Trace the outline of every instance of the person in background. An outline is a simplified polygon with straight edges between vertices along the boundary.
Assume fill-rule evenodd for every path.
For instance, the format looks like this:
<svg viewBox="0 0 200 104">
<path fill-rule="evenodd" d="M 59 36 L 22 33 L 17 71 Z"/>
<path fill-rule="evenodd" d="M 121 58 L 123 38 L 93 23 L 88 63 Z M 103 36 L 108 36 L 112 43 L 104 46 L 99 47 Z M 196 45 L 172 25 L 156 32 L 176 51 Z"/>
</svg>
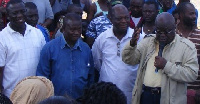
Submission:
<svg viewBox="0 0 200 104">
<path fill-rule="evenodd" d="M 179 24 L 177 24 L 176 32 L 181 36 L 186 38 L 190 40 L 194 43 L 195 43 L 197 50 L 197 55 L 199 64 L 200 62 L 200 31 L 198 28 L 197 30 L 196 22 L 196 18 L 197 18 L 194 5 L 189 2 L 179 3 L 177 10 L 179 15 L 179 20 L 180 20 Z M 186 104 L 194 104 L 195 100 L 195 95 L 196 91 L 200 89 L 200 86 L 197 79 L 196 82 L 191 83 L 186 87 L 188 88 L 187 93 L 187 98 L 188 98 L 187 102 L 189 102 Z"/>
<path fill-rule="evenodd" d="M 112 22 L 111 24 L 110 18 L 112 6 L 116 5 L 117 4 L 122 4 L 122 1 L 120 0 L 112 0 L 109 2 L 107 2 L 108 10 L 108 14 L 106 15 L 100 16 L 93 19 L 90 23 L 87 29 L 86 34 L 86 42 L 91 48 L 96 38 L 102 33 L 108 29 L 112 27 Z"/>
<path fill-rule="evenodd" d="M 140 26 L 141 26 L 143 21 L 142 14 L 142 9 L 144 2 L 144 0 L 131 0 L 130 3 L 130 27 L 133 29 L 139 25 Z"/>
<path fill-rule="evenodd" d="M 8 20 L 7 21 L 6 10 L 6 6 L 9 1 L 10 0 L 0 0 L 0 12 L 2 16 L 1 19 L 2 17 L 3 23 L 2 25 L 2 23 L 0 24 L 5 27 L 2 28 L 6 27 Z"/>
<path fill-rule="evenodd" d="M 51 81 L 44 77 L 35 76 L 31 76 L 26 78 L 25 78 L 18 83 L 15 87 L 10 97 L 10 98 L 13 103 L 14 104 L 37 104 L 41 101 L 49 97 L 54 95 L 54 90 L 53 85 Z"/>
<path fill-rule="evenodd" d="M 63 31 L 62 29 L 63 23 L 63 19 L 67 13 L 74 13 L 78 15 L 79 15 L 79 16 L 82 20 L 82 13 L 83 11 L 81 7 L 79 6 L 81 5 L 75 4 L 70 4 L 68 7 L 66 13 L 64 10 L 63 13 L 60 17 L 58 22 L 57 23 L 57 28 L 55 30 L 55 38 L 60 37 L 58 36 L 62 35 Z"/>
<path fill-rule="evenodd" d="M 87 20 L 89 24 L 91 20 L 99 16 L 103 15 L 107 15 L 108 13 L 107 0 L 97 0 L 97 1 L 91 4 L 90 6 L 90 10 L 87 16 Z"/>
<path fill-rule="evenodd" d="M 41 30 L 41 33 L 42 31 L 44 38 L 45 36 L 45 41 L 48 42 L 50 41 L 50 36 L 48 30 L 42 26 L 36 23 L 38 23 L 39 16 L 38 18 L 38 13 L 37 6 L 32 2 L 26 2 L 25 4 L 26 10 L 25 17 L 26 15 L 25 19 L 26 23 Z"/>
<path fill-rule="evenodd" d="M 0 91 L 7 96 L 10 97 L 10 94 L 17 83 L 24 78 L 28 76 L 32 76 L 36 75 L 36 71 L 38 62 L 39 62 L 40 52 L 42 48 L 46 43 L 43 35 L 41 31 L 25 23 L 25 11 L 26 13 L 25 5 L 22 0 L 10 0 L 7 4 L 6 8 L 7 14 L 8 17 L 10 21 L 7 25 L 0 33 Z"/>
<path fill-rule="evenodd" d="M 170 13 L 171 15 L 172 13 L 176 8 L 176 5 L 174 1 L 175 0 L 160 0 L 161 6 L 159 13 L 166 12 Z"/>
<path fill-rule="evenodd" d="M 35 3 L 36 7 L 37 6 L 39 17 L 38 24 L 39 24 L 46 28 L 51 24 L 54 17 L 54 16 L 51 5 L 50 4 L 49 0 L 42 0 L 42 3 L 41 0 L 23 0 L 24 3 L 28 2 L 32 2 Z"/>
<path fill-rule="evenodd" d="M 186 2 L 190 2 L 190 0 L 179 0 L 178 4 L 176 5 L 179 6 L 179 4 Z M 198 11 L 195 7 L 196 17 L 197 15 L 196 24 L 197 26 L 198 15 Z"/>
<path fill-rule="evenodd" d="M 180 20 L 179 24 L 177 24 L 176 32 L 181 36 L 187 38 L 192 41 L 192 42 L 196 44 L 197 52 L 199 61 L 200 59 L 200 51 L 199 44 L 200 46 L 199 42 L 200 43 L 199 37 L 200 35 L 200 31 L 198 28 L 197 30 L 196 22 L 196 18 L 197 18 L 194 5 L 188 2 L 183 2 L 185 3 L 182 3 L 178 6 L 177 11 L 178 9 L 179 19 Z"/>
<path fill-rule="evenodd" d="M 72 5 L 72 0 L 49 0 L 50 4 L 51 4 L 52 10 L 54 14 L 54 15 L 59 12 L 62 11 L 67 10 L 67 8 L 71 3 Z"/>
<path fill-rule="evenodd" d="M 132 104 L 171 104 L 169 103 L 178 104 L 186 104 L 187 100 L 186 94 L 187 88 L 187 83 L 195 81 L 198 75 L 198 71 L 199 67 L 197 56 L 197 51 L 194 43 L 185 38 L 181 37 L 175 33 L 176 24 L 174 18 L 171 14 L 167 12 L 163 12 L 156 17 L 155 26 L 156 24 L 156 34 L 152 34 L 145 38 L 138 44 L 137 43 L 138 38 L 140 33 L 136 32 L 134 33 L 132 38 L 126 46 L 123 51 L 122 56 L 122 60 L 127 64 L 131 65 L 140 64 L 137 74 L 137 78 L 135 84 L 132 94 Z"/>
<path fill-rule="evenodd" d="M 55 95 L 58 96 L 62 96 L 66 94 L 75 99 L 79 98 L 83 93 L 83 89 L 84 89 L 90 86 L 94 81 L 94 71 L 92 54 L 90 49 L 88 45 L 82 41 L 81 36 L 82 25 L 80 16 L 74 13 L 68 13 L 65 17 L 63 21 L 63 35 L 62 35 L 57 38 L 53 40 L 52 40 L 45 45 L 41 52 L 41 55 L 37 70 L 37 76 L 44 76 L 52 81 L 54 86 Z"/>
<path fill-rule="evenodd" d="M 87 89 L 86 90 L 83 95 L 82 98 L 81 104 L 127 104 L 127 100 L 126 97 L 122 91 L 114 84 L 110 82 L 98 82 L 100 83 L 96 83 L 91 86 Z"/>
<path fill-rule="evenodd" d="M 141 35 L 142 33 L 145 37 L 146 36 L 150 34 L 155 33 L 155 27 L 156 29 L 155 24 L 155 20 L 159 12 L 159 7 L 157 2 L 153 1 L 154 2 L 150 1 L 148 1 L 144 3 L 142 11 L 143 15 L 143 20 L 142 27 L 141 32 L 142 30 Z"/>
</svg>

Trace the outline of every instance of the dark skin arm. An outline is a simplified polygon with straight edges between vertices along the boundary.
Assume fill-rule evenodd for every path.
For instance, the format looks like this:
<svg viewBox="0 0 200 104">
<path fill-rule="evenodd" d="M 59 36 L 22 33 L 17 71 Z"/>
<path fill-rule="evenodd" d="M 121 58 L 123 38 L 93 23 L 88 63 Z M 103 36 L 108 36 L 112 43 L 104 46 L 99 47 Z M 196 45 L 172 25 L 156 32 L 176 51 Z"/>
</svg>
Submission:
<svg viewBox="0 0 200 104">
<path fill-rule="evenodd" d="M 0 92 L 2 92 L 3 87 L 2 89 L 3 84 L 2 86 L 3 79 L 3 75 L 4 67 L 0 67 Z"/>
<path fill-rule="evenodd" d="M 95 3 L 92 3 L 90 6 L 90 10 L 88 15 L 87 18 L 88 23 L 93 19 L 94 15 L 95 14 L 97 10 L 96 11 L 96 7 Z"/>
<path fill-rule="evenodd" d="M 138 41 L 140 36 L 141 28 L 136 28 L 135 27 L 134 32 L 132 36 L 132 39 L 130 40 L 130 44 L 133 48 L 136 44 L 137 46 L 137 41 Z"/>
<path fill-rule="evenodd" d="M 83 10 L 88 14 L 89 14 L 90 8 L 91 3 L 90 2 L 89 0 L 85 0 L 85 6 Z"/>
<path fill-rule="evenodd" d="M 86 42 L 90 47 L 91 49 L 93 44 L 95 40 L 96 39 L 89 37 L 88 37 L 86 38 Z"/>
</svg>

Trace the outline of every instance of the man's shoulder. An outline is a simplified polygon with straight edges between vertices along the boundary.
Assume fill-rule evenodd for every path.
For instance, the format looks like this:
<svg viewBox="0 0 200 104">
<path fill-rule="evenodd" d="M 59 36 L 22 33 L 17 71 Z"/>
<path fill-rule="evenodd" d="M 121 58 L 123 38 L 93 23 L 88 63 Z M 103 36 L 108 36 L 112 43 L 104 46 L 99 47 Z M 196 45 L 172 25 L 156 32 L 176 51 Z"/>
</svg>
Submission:
<svg viewBox="0 0 200 104">
<path fill-rule="evenodd" d="M 4 29 L 3 28 L 1 32 L 0 30 L 0 39 L 3 39 L 4 41 L 8 40 L 5 38 L 8 38 L 13 35 L 10 35 L 14 32 L 16 32 L 10 28 L 11 27 L 7 25 Z"/>
<path fill-rule="evenodd" d="M 54 44 L 56 44 L 60 43 L 61 39 L 60 35 L 59 37 L 56 38 L 51 40 L 52 41 L 47 42 L 46 45 L 48 45 L 49 47 L 53 46 L 52 47 L 56 45 Z M 57 47 L 58 46 L 56 46 L 56 47 Z"/>
<path fill-rule="evenodd" d="M 180 42 L 187 46 L 191 49 L 194 49 L 195 48 L 195 44 L 191 41 L 190 40 L 183 37 L 178 36 L 180 37 Z"/>
<path fill-rule="evenodd" d="M 82 48 L 86 50 L 90 50 L 89 51 L 91 50 L 87 43 L 86 44 L 83 40 L 79 40 L 79 43 L 81 47 Z"/>
<path fill-rule="evenodd" d="M 0 31 L 0 35 L 2 35 L 6 33 L 7 31 L 8 33 L 8 27 L 6 26 L 5 28 Z"/>
<path fill-rule="evenodd" d="M 107 38 L 110 37 L 111 34 L 113 34 L 113 32 L 112 28 L 109 28 L 100 34 L 99 35 L 95 40 L 96 41 L 103 41 Z"/>
<path fill-rule="evenodd" d="M 28 24 L 25 25 L 27 26 L 26 30 L 35 31 L 37 32 L 40 31 L 39 29 Z"/>
</svg>

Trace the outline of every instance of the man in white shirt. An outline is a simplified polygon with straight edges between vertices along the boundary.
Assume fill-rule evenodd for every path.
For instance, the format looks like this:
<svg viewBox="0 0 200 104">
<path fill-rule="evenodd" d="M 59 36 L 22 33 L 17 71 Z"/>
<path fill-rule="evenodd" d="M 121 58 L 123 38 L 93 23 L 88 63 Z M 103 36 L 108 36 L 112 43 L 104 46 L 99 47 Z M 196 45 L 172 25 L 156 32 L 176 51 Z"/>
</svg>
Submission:
<svg viewBox="0 0 200 104">
<path fill-rule="evenodd" d="M 111 21 L 113 25 L 113 27 L 100 34 L 96 39 L 92 48 L 92 52 L 94 60 L 95 67 L 99 70 L 100 76 L 99 81 L 111 82 L 117 85 L 117 87 L 123 91 L 127 98 L 127 100 L 128 104 L 132 103 L 131 102 L 132 90 L 134 86 L 135 79 L 136 79 L 138 65 L 133 66 L 125 64 L 122 60 L 121 53 L 123 49 L 125 44 L 130 41 L 131 37 L 134 32 L 134 30 L 129 27 L 130 21 L 129 22 L 130 17 L 129 13 L 126 7 L 120 4 L 118 4 L 113 7 L 112 6 L 111 17 Z M 141 38 L 142 40 L 142 35 Z"/>
<path fill-rule="evenodd" d="M 41 31 L 25 23 L 25 15 L 24 17 L 25 11 L 25 7 L 24 3 L 20 0 L 10 0 L 8 3 L 6 8 L 8 16 L 10 22 L 0 33 L 0 86 L 1 90 L 0 91 L 4 93 L 5 95 L 9 97 L 13 89 L 18 82 L 22 79 L 28 76 L 32 76 L 36 75 L 37 63 L 38 65 L 40 55 L 40 51 L 45 43 L 46 43 L 44 37 L 41 32 Z"/>
</svg>

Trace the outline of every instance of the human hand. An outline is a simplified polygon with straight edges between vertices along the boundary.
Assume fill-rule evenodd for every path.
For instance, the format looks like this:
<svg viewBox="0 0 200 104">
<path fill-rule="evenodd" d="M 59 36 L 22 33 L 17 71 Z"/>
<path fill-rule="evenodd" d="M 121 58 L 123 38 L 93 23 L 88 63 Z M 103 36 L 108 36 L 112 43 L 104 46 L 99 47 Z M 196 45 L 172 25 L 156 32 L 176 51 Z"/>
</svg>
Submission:
<svg viewBox="0 0 200 104">
<path fill-rule="evenodd" d="M 158 56 L 156 56 L 155 59 L 154 66 L 158 69 L 164 69 L 165 66 L 167 62 L 165 58 Z"/>
<path fill-rule="evenodd" d="M 131 41 L 130 40 L 130 44 L 133 48 L 136 44 L 137 46 L 137 41 L 138 41 L 140 36 L 141 28 L 135 28 L 134 31 L 134 33 L 133 33 Z"/>
</svg>

